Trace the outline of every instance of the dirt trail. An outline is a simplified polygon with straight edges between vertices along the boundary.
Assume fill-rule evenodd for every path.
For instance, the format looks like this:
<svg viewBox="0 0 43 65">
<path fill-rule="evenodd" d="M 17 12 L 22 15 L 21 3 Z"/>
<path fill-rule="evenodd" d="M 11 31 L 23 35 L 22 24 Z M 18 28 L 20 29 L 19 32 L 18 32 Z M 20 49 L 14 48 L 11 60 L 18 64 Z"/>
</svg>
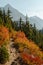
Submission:
<svg viewBox="0 0 43 65">
<path fill-rule="evenodd" d="M 10 54 L 9 61 L 5 64 L 0 64 L 1 65 L 11 65 L 11 64 L 18 56 L 17 52 L 16 54 L 16 49 L 11 47 L 12 43 L 14 43 L 14 42 L 10 40 L 10 43 L 8 47 L 9 56 Z"/>
</svg>

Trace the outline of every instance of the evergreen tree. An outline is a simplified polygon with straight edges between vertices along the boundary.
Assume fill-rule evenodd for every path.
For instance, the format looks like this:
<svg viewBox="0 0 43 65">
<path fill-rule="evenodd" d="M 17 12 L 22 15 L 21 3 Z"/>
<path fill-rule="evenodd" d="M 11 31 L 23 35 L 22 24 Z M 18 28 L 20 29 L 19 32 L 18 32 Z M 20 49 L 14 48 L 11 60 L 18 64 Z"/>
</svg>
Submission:
<svg viewBox="0 0 43 65">
<path fill-rule="evenodd" d="M 0 16 L 2 19 L 3 16 L 1 8 L 0 9 Z"/>
<path fill-rule="evenodd" d="M 21 30 L 22 18 L 20 16 L 19 26 L 20 31 Z"/>
<path fill-rule="evenodd" d="M 26 25 L 29 23 L 27 14 L 26 17 Z"/>
<path fill-rule="evenodd" d="M 7 17 L 11 19 L 11 12 L 9 8 L 8 7 L 7 13 Z"/>
<path fill-rule="evenodd" d="M 5 27 L 6 21 L 6 14 L 4 8 L 3 11 L 3 23 Z"/>
<path fill-rule="evenodd" d="M 6 14 L 6 16 L 7 20 L 6 18 L 7 22 L 6 24 L 9 29 L 9 32 L 12 27 L 12 22 L 11 11 L 10 12 L 9 7 Z"/>
<path fill-rule="evenodd" d="M 18 22 L 14 21 L 13 26 L 14 24 L 14 28 L 17 32 L 19 29 Z"/>
<path fill-rule="evenodd" d="M 1 8 L 0 9 L 0 25 L 4 24 L 3 23 L 2 21 L 4 20 L 2 20 L 3 16 Z"/>
</svg>

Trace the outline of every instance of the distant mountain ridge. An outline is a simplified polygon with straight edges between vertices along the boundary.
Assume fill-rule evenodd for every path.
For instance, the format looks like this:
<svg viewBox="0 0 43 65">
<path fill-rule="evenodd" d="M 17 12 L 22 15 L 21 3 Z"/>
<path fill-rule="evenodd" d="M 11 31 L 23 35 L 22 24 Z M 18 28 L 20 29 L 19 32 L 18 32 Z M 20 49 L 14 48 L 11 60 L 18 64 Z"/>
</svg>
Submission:
<svg viewBox="0 0 43 65">
<path fill-rule="evenodd" d="M 25 21 L 25 16 L 16 9 L 11 6 L 11 5 L 8 4 L 4 7 L 3 7 L 7 13 L 8 7 L 10 11 L 11 9 L 11 16 L 13 17 L 13 21 L 19 21 L 20 17 L 24 20 L 22 21 Z"/>
<path fill-rule="evenodd" d="M 19 21 L 20 17 L 21 17 L 23 21 L 26 21 L 26 17 L 16 9 L 11 6 L 12 5 L 7 4 L 6 6 L 2 7 L 0 7 L 2 10 L 4 8 L 6 12 L 8 9 L 8 7 L 11 11 L 11 16 L 13 17 L 13 21 Z M 37 29 L 42 29 L 43 27 L 43 20 L 36 16 L 32 16 L 34 17 L 29 17 L 28 19 L 31 24 L 34 24 L 35 22 Z"/>
<path fill-rule="evenodd" d="M 31 17 L 29 19 L 30 23 L 34 24 L 34 22 L 37 28 L 38 29 L 42 29 L 43 27 L 43 20 L 36 16 Z"/>
</svg>

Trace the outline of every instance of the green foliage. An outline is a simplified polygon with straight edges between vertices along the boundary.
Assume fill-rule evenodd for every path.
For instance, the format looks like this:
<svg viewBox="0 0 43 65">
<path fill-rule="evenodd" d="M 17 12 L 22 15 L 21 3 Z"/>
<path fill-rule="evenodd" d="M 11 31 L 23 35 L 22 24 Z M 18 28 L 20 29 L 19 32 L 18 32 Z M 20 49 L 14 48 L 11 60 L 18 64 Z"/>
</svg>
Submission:
<svg viewBox="0 0 43 65">
<path fill-rule="evenodd" d="M 10 29 L 9 30 L 12 28 L 12 18 L 10 14 L 11 14 L 11 12 L 8 7 L 8 11 L 6 13 L 4 9 L 2 10 L 0 9 L 0 24 L 5 26 Z M 3 11 L 3 12 L 2 12 Z"/>
<path fill-rule="evenodd" d="M 3 24 L 2 19 L 0 16 L 0 25 L 2 25 Z"/>
<path fill-rule="evenodd" d="M 3 16 L 1 8 L 0 9 L 0 16 L 2 19 Z"/>
<path fill-rule="evenodd" d="M 22 19 L 20 16 L 19 27 L 19 29 L 21 29 Z"/>
<path fill-rule="evenodd" d="M 3 45 L 1 48 L 0 46 L 0 63 L 2 64 L 6 63 L 9 59 L 9 54 L 7 50 Z"/>
</svg>

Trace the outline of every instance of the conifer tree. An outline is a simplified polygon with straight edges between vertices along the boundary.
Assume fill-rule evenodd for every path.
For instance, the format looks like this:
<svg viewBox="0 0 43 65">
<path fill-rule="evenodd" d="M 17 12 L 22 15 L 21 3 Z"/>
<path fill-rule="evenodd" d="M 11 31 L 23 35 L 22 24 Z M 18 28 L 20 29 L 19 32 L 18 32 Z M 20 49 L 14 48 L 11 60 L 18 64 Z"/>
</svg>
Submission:
<svg viewBox="0 0 43 65">
<path fill-rule="evenodd" d="M 20 31 L 21 30 L 22 18 L 20 16 L 19 26 Z"/>
</svg>

